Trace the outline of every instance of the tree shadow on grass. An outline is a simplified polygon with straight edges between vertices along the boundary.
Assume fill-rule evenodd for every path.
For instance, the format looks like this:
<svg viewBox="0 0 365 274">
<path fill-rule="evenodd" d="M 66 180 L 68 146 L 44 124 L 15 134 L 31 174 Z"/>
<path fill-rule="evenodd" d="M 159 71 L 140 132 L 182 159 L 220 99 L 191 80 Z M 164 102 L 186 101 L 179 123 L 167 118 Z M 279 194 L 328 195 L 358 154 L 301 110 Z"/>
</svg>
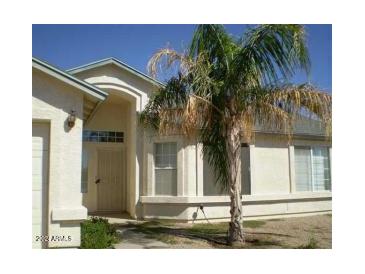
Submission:
<svg viewBox="0 0 365 274">
<path fill-rule="evenodd" d="M 182 239 L 187 239 L 195 241 L 204 241 L 216 248 L 233 248 L 227 244 L 227 232 L 224 225 L 203 225 L 188 227 L 177 227 L 171 222 L 148 221 L 150 222 L 139 223 L 141 224 L 129 223 L 123 226 L 136 233 L 143 233 L 146 238 L 156 239 L 169 244 L 174 244 L 177 242 L 173 237 L 178 237 Z M 237 248 L 283 248 L 280 242 L 270 238 L 273 236 L 280 237 L 291 237 L 290 235 L 258 232 L 251 232 L 246 234 L 246 243 L 240 247 L 234 247 Z"/>
</svg>

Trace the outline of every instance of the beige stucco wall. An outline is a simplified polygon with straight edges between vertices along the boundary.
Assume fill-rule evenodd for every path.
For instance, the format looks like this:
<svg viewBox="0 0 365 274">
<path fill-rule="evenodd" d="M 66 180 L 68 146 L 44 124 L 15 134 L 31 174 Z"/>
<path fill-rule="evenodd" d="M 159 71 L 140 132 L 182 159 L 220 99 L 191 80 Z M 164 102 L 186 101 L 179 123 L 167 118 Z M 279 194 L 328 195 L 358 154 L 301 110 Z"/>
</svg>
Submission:
<svg viewBox="0 0 365 274">
<path fill-rule="evenodd" d="M 156 133 L 138 126 L 137 115 L 144 107 L 156 86 L 137 77 L 113 65 L 109 65 L 80 73 L 76 76 L 108 92 L 110 96 L 100 106 L 84 128 L 92 130 L 124 131 L 123 149 L 126 159 L 126 168 L 127 192 L 125 193 L 126 209 L 133 217 L 144 218 L 169 218 L 187 221 L 204 219 L 201 211 L 196 211 L 200 204 L 204 206 L 207 217 L 217 220 L 229 218 L 229 196 L 204 196 L 204 182 L 210 174 L 204 173 L 205 166 L 202 153 L 202 145 L 192 140 L 185 139 L 181 136 L 157 136 Z M 84 205 L 91 211 L 96 211 L 97 199 L 95 182 L 97 166 L 97 149 L 101 144 L 83 144 L 89 155 L 89 185 L 87 194 L 81 195 L 81 161 L 83 124 L 80 116 L 83 111 L 83 95 L 76 89 L 33 68 L 33 77 L 32 120 L 37 121 L 47 121 L 50 125 L 49 198 L 49 236 L 72 236 L 72 242 L 50 242 L 49 247 L 71 247 L 80 245 L 80 220 L 86 218 L 87 211 Z M 291 144 L 275 135 L 256 134 L 255 141 L 249 146 L 251 166 L 251 194 L 243 197 L 244 213 L 245 218 L 264 218 L 302 214 L 324 213 L 331 210 L 332 193 L 297 193 L 295 190 L 294 145 L 330 145 L 328 141 L 307 139 L 294 139 Z M 153 144 L 157 142 L 171 142 L 176 142 L 178 150 L 177 159 L 177 197 L 157 197 L 154 193 L 154 167 Z M 75 127 L 69 130 L 66 124 L 66 120 L 71 110 L 75 110 L 78 116 Z"/>
<path fill-rule="evenodd" d="M 250 145 L 251 161 L 251 194 L 254 195 L 279 194 L 285 194 L 296 193 L 295 186 L 295 175 L 294 152 L 294 146 L 328 146 L 331 154 L 331 143 L 330 141 L 318 138 L 302 137 L 296 137 L 289 141 L 286 137 L 273 134 L 256 134 L 255 139 L 252 145 Z"/>
<path fill-rule="evenodd" d="M 142 178 L 143 176 L 143 159 L 144 141 L 143 143 L 144 130 L 138 126 L 137 115 L 146 105 L 150 96 L 157 88 L 157 86 L 113 64 L 110 64 L 74 74 L 75 76 L 107 92 L 110 98 L 110 106 L 104 103 L 104 109 L 98 110 L 90 123 L 86 125 L 86 128 L 100 128 L 104 123 L 108 124 L 108 128 L 111 130 L 121 127 L 125 130 L 125 142 L 127 187 L 127 192 L 126 196 L 127 202 L 127 212 L 133 217 L 139 217 L 138 207 L 139 199 L 143 186 Z M 119 111 L 121 108 L 124 112 L 121 117 Z M 123 125 L 117 123 L 118 118 L 122 121 Z M 95 205 L 95 196 L 94 194 L 93 203 Z M 114 122 L 109 121 L 111 118 Z M 121 103 L 124 99 L 125 103 Z M 96 207 L 89 207 L 93 209 Z"/>
<path fill-rule="evenodd" d="M 139 77 L 113 64 L 109 64 L 100 67 L 96 67 L 88 70 L 76 73 L 75 76 L 89 83 L 97 86 L 102 89 L 105 89 L 119 87 L 123 88 L 123 92 L 119 94 L 126 97 L 135 97 L 137 101 L 136 104 L 137 111 L 142 110 L 147 103 L 153 92 L 158 88 L 150 82 L 146 81 Z"/>
<path fill-rule="evenodd" d="M 77 73 L 76 76 L 110 93 L 110 101 L 101 106 L 95 116 L 86 127 L 92 129 L 102 129 L 115 130 L 122 127 L 126 132 L 127 141 L 125 142 L 128 188 L 127 198 L 129 199 L 127 211 L 134 217 L 144 218 L 157 217 L 168 217 L 188 220 L 197 206 L 180 199 L 187 198 L 197 198 L 202 203 L 206 203 L 204 192 L 204 183 L 207 179 L 209 171 L 204 162 L 201 151 L 201 144 L 185 139 L 181 136 L 157 136 L 156 133 L 138 126 L 136 113 L 142 110 L 145 106 L 156 87 L 150 83 L 112 64 Z M 328 145 L 329 142 L 309 140 L 295 140 L 289 145 L 286 139 L 281 139 L 276 135 L 256 134 L 255 141 L 249 146 L 251 167 L 250 166 L 251 195 L 247 196 L 247 216 L 291 214 L 301 213 L 305 214 L 330 210 L 331 193 L 325 193 L 326 197 L 317 197 L 317 193 L 306 193 L 305 197 L 295 196 L 295 176 L 293 166 L 294 145 L 303 144 L 309 145 L 314 144 Z M 154 167 L 153 146 L 155 142 L 171 142 L 176 142 L 178 147 L 177 164 L 177 197 L 156 197 L 154 193 Z M 210 196 L 207 208 L 213 218 L 225 218 L 229 215 L 228 202 L 220 199 L 228 199 L 228 196 Z M 95 208 L 95 192 L 92 185 L 90 192 L 84 196 L 87 206 L 91 209 Z M 124 105 L 111 100 L 114 95 L 128 102 L 129 109 L 128 116 L 123 115 L 119 107 Z M 286 201 L 280 200 L 279 197 L 285 197 Z M 120 120 L 121 115 L 126 118 Z M 163 199 L 170 199 L 168 203 Z M 92 156 L 94 162 L 96 156 Z"/>
<path fill-rule="evenodd" d="M 49 247 L 75 247 L 80 245 L 80 220 L 85 219 L 88 211 L 82 206 L 81 183 L 81 154 L 82 144 L 81 140 L 82 132 L 82 121 L 81 117 L 83 110 L 83 97 L 82 93 L 74 88 L 35 69 L 32 70 L 33 75 L 32 90 L 33 94 L 32 101 L 32 117 L 33 121 L 45 121 L 50 124 L 49 181 L 48 179 L 49 189 L 48 197 L 49 203 L 48 236 L 71 236 L 72 242 L 49 242 Z M 69 131 L 66 122 L 67 118 L 71 110 L 75 110 L 77 117 L 75 126 Z"/>
<path fill-rule="evenodd" d="M 128 129 L 130 125 L 130 104 L 125 100 L 116 98 L 116 96 L 110 95 L 100 106 L 97 110 L 95 114 L 89 122 L 85 125 L 85 129 L 95 130 L 116 131 L 121 131 L 127 133 Z"/>
<path fill-rule="evenodd" d="M 212 170 L 203 159 L 201 151 L 201 145 L 185 139 L 180 136 L 158 136 L 150 131 L 146 131 L 145 140 L 145 166 L 143 192 L 141 197 L 142 209 L 142 218 L 161 218 L 176 219 L 186 221 L 192 221 L 195 214 L 197 220 L 204 218 L 201 211 L 196 212 L 200 204 L 204 205 L 206 215 L 210 218 L 218 220 L 228 219 L 229 215 L 229 197 L 224 195 L 204 196 L 204 187 L 213 188 L 214 183 L 207 184 L 207 180 L 212 180 Z M 243 214 L 245 218 L 267 218 L 278 216 L 306 215 L 310 214 L 330 212 L 332 196 L 331 192 L 311 192 L 303 193 L 295 191 L 294 146 L 298 145 L 317 146 L 331 146 L 329 141 L 304 138 L 294 139 L 289 144 L 287 139 L 271 134 L 256 134 L 254 142 L 249 147 L 251 165 L 250 169 L 251 189 L 251 195 L 243 195 L 243 202 L 244 210 Z M 177 160 L 178 192 L 177 196 L 171 196 L 159 197 L 154 195 L 154 167 L 153 144 L 157 142 L 172 142 L 177 142 L 178 151 Z"/>
<path fill-rule="evenodd" d="M 247 195 L 243 195 L 243 215 L 244 219 L 260 219 L 281 217 L 300 216 L 328 213 L 332 211 L 332 197 L 330 193 L 296 193 L 298 194 L 276 195 L 255 195 L 257 196 Z M 200 204 L 204 206 L 204 211 L 207 218 L 212 221 L 216 221 L 229 220 L 229 212 L 230 206 L 229 197 L 225 196 L 212 196 L 206 197 L 198 196 L 196 197 L 142 197 L 143 209 L 143 215 L 145 219 L 156 219 L 160 218 L 167 219 L 174 219 L 182 221 L 201 221 L 205 220 L 205 216 L 199 208 Z"/>
<path fill-rule="evenodd" d="M 259 135 L 256 138 L 253 149 L 250 150 L 255 164 L 251 171 L 255 179 L 251 189 L 251 194 L 286 194 L 290 193 L 289 155 L 289 147 L 285 139 L 281 139 L 272 135 L 265 136 Z"/>
</svg>

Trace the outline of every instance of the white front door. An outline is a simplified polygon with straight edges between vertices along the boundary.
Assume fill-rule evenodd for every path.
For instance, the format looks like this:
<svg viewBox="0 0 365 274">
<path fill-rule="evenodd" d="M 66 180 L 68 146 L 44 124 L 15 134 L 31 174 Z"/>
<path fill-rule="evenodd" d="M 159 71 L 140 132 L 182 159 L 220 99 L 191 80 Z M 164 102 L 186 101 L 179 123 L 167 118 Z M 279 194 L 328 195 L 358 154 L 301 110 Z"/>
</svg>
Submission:
<svg viewBox="0 0 365 274">
<path fill-rule="evenodd" d="M 47 236 L 47 212 L 48 208 L 47 191 L 48 180 L 49 144 L 49 128 L 48 124 L 42 123 L 32 123 L 32 239 L 33 237 L 32 246 L 34 248 L 40 248 L 45 247 L 45 241 L 41 241 L 40 236 Z"/>
<path fill-rule="evenodd" d="M 97 197 L 98 211 L 121 212 L 125 210 L 125 191 L 124 166 L 125 166 L 123 148 L 100 148 L 98 150 L 98 154 L 97 181 L 96 179 L 97 187 Z"/>
</svg>

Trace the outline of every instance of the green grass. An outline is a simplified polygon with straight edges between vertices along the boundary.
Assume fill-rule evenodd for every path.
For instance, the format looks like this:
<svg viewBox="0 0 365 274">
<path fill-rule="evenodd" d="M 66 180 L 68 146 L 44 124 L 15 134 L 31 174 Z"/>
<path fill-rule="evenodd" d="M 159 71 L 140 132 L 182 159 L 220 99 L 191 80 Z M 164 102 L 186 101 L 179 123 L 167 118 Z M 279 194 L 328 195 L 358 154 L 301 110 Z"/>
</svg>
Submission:
<svg viewBox="0 0 365 274">
<path fill-rule="evenodd" d="M 269 219 L 268 221 L 272 222 L 283 221 L 283 219 L 277 218 L 273 219 Z"/>
<path fill-rule="evenodd" d="M 209 224 L 195 224 L 191 227 L 187 228 L 186 230 L 191 233 L 196 234 L 214 235 L 219 234 L 226 234 L 228 230 L 228 223 L 213 223 Z"/>
<path fill-rule="evenodd" d="M 227 223 L 222 223 L 210 225 L 211 224 L 197 224 L 190 227 L 182 227 L 178 226 L 175 222 L 167 220 L 161 220 L 157 221 L 150 221 L 138 224 L 132 224 L 132 231 L 139 233 L 143 233 L 146 237 L 151 239 L 155 239 L 162 242 L 173 245 L 180 243 L 191 241 L 191 239 L 201 240 L 205 240 L 210 237 L 213 239 L 219 238 L 225 238 L 227 233 L 228 225 Z"/>
<path fill-rule="evenodd" d="M 148 235 L 155 234 L 159 234 L 165 232 L 167 228 L 162 224 L 160 222 L 154 221 L 150 221 L 152 222 L 146 222 L 139 224 L 133 225 L 134 227 L 133 231 L 143 233 Z"/>
<path fill-rule="evenodd" d="M 213 223 L 198 223 L 190 225 L 186 224 L 182 225 L 170 220 L 157 220 L 134 224 L 136 223 L 131 224 L 131 229 L 135 232 L 144 234 L 146 238 L 157 240 L 172 246 L 174 245 L 178 247 L 180 244 L 184 244 L 198 246 L 202 243 L 205 248 L 208 244 L 215 248 L 241 248 L 245 249 L 250 248 L 258 248 L 262 249 L 271 248 L 286 248 L 311 249 L 320 248 L 316 239 L 310 234 L 308 241 L 299 246 L 291 246 L 280 240 L 280 238 L 270 236 L 263 233 L 256 233 L 256 229 L 263 226 L 270 221 L 278 221 L 281 219 L 276 219 L 272 220 L 251 220 L 242 222 L 244 230 L 249 228 L 253 230 L 246 234 L 246 243 L 241 246 L 231 246 L 227 245 L 227 235 L 229 227 L 229 222 Z"/>
<path fill-rule="evenodd" d="M 249 221 L 244 221 L 243 223 L 243 227 L 245 228 L 249 227 L 247 228 L 257 228 L 262 226 L 266 223 L 265 221 L 257 220 L 253 220 Z"/>
<path fill-rule="evenodd" d="M 145 234 L 147 238 L 151 238 L 170 244 L 175 244 L 182 241 L 188 238 L 205 239 L 210 236 L 213 239 L 219 238 L 221 239 L 226 237 L 228 228 L 228 223 L 202 224 L 196 224 L 190 227 L 183 227 L 183 228 L 176 226 L 174 222 L 168 221 L 151 221 L 140 224 L 134 225 L 133 231 Z"/>
<path fill-rule="evenodd" d="M 256 231 L 256 229 L 264 226 L 267 222 L 276 221 L 285 221 L 282 219 L 273 219 L 271 220 L 252 220 L 243 222 L 243 228 L 245 233 L 246 243 L 241 246 L 231 246 L 227 245 L 227 235 L 229 227 L 229 222 L 212 223 L 180 224 L 170 220 L 160 220 L 137 223 L 132 223 L 128 225 L 132 231 L 143 233 L 147 238 L 154 239 L 172 245 L 179 246 L 179 244 L 185 244 L 195 246 L 202 246 L 207 247 L 207 244 L 216 248 L 286 248 L 309 249 L 320 248 L 318 240 L 313 237 L 321 228 L 314 225 L 309 231 L 309 239 L 301 245 L 295 244 L 291 244 L 279 234 L 265 233 L 265 230 Z"/>
<path fill-rule="evenodd" d="M 195 224 L 191 227 L 186 229 L 188 232 L 193 234 L 200 235 L 220 236 L 227 235 L 227 232 L 229 228 L 229 224 L 230 223 L 226 222 L 225 223 L 221 223 L 199 224 Z M 244 221 L 243 224 L 243 228 L 257 228 L 262 226 L 266 223 L 263 221 L 251 220 L 253 221 Z"/>
<path fill-rule="evenodd" d="M 182 227 L 171 221 L 167 220 L 160 220 L 158 221 L 149 221 L 138 224 L 133 224 L 133 231 L 143 233 L 148 238 L 157 240 L 172 245 L 178 244 L 187 240 L 189 241 L 194 240 L 200 240 L 207 241 L 214 246 L 220 248 L 232 248 L 226 245 L 226 240 L 229 226 L 229 222 L 215 223 L 200 223 Z M 264 238 L 260 237 L 259 239 L 255 238 L 247 239 L 247 244 L 239 248 L 262 248 L 276 246 L 280 246 L 279 242 L 275 241 L 270 238 Z M 262 226 L 267 222 L 260 220 L 251 220 L 249 221 L 243 221 L 243 228 L 257 228 Z"/>
<path fill-rule="evenodd" d="M 134 225 L 133 231 L 135 232 L 142 233 L 146 235 L 145 237 L 152 239 L 155 239 L 168 244 L 176 244 L 177 242 L 176 236 L 172 235 L 172 227 L 174 226 L 175 222 L 167 220 L 163 220 L 159 221 L 148 221 L 140 224 Z"/>
</svg>

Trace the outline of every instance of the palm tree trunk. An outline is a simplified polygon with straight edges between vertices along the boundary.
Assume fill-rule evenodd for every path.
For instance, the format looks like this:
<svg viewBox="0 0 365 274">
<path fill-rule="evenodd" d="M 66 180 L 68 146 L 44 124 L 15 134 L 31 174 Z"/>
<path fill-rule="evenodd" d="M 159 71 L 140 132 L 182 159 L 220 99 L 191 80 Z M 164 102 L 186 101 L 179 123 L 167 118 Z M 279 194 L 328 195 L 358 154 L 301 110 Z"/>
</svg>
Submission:
<svg viewBox="0 0 365 274">
<path fill-rule="evenodd" d="M 228 243 L 232 245 L 236 243 L 244 243 L 244 237 L 242 225 L 242 207 L 241 190 L 241 186 L 238 175 L 240 164 L 240 141 L 238 121 L 235 117 L 231 117 L 228 122 L 226 127 L 227 133 L 226 144 L 229 168 L 229 182 L 230 190 L 229 188 L 230 196 L 230 211 L 231 219 L 229 227 Z"/>
</svg>

